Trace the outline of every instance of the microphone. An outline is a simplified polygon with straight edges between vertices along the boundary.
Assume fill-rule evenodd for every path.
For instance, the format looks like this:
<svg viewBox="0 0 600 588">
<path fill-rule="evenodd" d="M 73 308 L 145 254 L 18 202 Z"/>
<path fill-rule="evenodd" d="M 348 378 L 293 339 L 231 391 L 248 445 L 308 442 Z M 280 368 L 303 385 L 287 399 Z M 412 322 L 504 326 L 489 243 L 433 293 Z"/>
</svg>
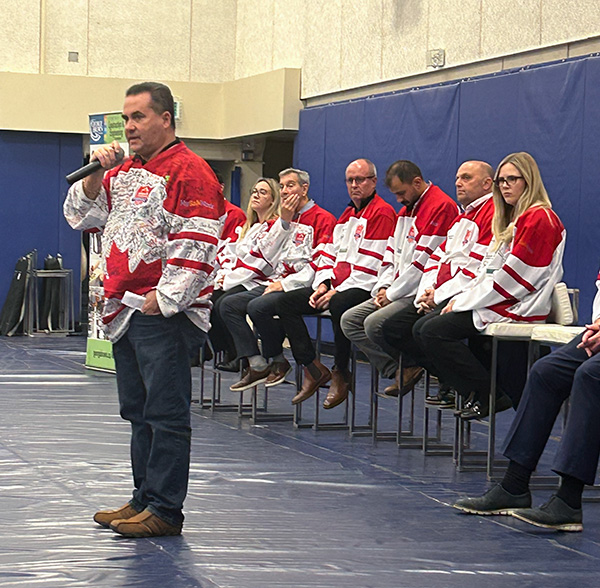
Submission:
<svg viewBox="0 0 600 588">
<path fill-rule="evenodd" d="M 71 185 L 77 181 L 84 178 L 101 169 L 102 169 L 102 165 L 99 160 L 94 160 L 86 165 L 70 173 L 65 178 L 69 185 Z M 123 149 L 119 148 L 116 152 L 117 165 L 123 160 L 125 156 Z"/>
</svg>

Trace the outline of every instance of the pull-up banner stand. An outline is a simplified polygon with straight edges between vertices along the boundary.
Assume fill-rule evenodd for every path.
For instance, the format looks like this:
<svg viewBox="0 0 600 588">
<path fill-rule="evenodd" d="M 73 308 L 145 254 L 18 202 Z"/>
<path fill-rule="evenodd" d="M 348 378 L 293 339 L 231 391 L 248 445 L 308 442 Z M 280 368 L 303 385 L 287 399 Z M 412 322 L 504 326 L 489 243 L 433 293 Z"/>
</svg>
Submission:
<svg viewBox="0 0 600 588">
<path fill-rule="evenodd" d="M 106 339 L 103 331 L 101 318 L 103 313 L 104 301 L 103 279 L 104 275 L 101 246 L 101 232 L 90 234 L 90 243 L 88 260 L 89 276 L 88 339 L 87 337 L 86 368 L 115 372 L 115 367 L 111 343 Z M 90 134 L 90 154 L 100 147 L 111 143 L 115 140 L 119 142 L 127 157 L 128 154 L 128 145 L 125 136 L 123 119 L 120 112 L 113 113 L 93 114 L 89 116 Z"/>
</svg>

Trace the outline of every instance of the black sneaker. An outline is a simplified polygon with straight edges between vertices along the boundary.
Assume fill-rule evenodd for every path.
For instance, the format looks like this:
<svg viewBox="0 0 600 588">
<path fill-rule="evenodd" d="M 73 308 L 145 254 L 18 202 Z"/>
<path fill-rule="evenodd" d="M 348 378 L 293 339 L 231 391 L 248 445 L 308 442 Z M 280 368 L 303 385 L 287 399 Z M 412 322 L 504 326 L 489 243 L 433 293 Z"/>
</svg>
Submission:
<svg viewBox="0 0 600 588">
<path fill-rule="evenodd" d="M 439 408 L 449 409 L 453 409 L 455 406 L 455 392 L 452 390 L 441 390 L 434 396 L 426 396 L 425 403 L 430 406 L 435 406 Z"/>
<path fill-rule="evenodd" d="M 481 401 L 475 401 L 470 408 L 463 410 L 460 414 L 460 418 L 464 420 L 482 419 L 489 415 L 489 406 L 486 398 L 485 403 Z M 506 395 L 504 395 L 497 399 L 496 398 L 495 413 L 499 413 L 513 407 L 512 400 Z"/>
<path fill-rule="evenodd" d="M 546 504 L 536 508 L 530 508 L 518 509 L 512 512 L 512 516 L 518 519 L 538 527 L 557 530 L 557 531 L 580 532 L 583 530 L 582 517 L 582 509 L 573 509 L 560 498 L 554 494 Z"/>
<path fill-rule="evenodd" d="M 452 506 L 468 514 L 487 515 L 511 515 L 515 509 L 528 509 L 531 505 L 531 494 L 529 490 L 525 494 L 515 495 L 511 494 L 504 489 L 500 484 L 496 484 L 482 496 L 472 498 L 466 497 L 459 500 Z"/>
</svg>

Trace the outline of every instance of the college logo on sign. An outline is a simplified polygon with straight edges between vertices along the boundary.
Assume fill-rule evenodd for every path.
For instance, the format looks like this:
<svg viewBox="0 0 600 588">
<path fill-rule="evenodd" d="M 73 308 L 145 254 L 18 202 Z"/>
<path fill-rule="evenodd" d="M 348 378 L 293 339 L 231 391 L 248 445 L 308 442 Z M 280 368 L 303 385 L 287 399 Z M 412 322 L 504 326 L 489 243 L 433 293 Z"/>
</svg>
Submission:
<svg viewBox="0 0 600 588">
<path fill-rule="evenodd" d="M 100 143 L 104 136 L 104 120 L 101 118 L 91 118 L 89 122 L 90 126 L 90 136 L 92 143 Z"/>
<path fill-rule="evenodd" d="M 150 186 L 141 186 L 136 192 L 132 199 L 132 203 L 135 205 L 140 205 L 145 203 L 148 199 L 150 193 L 152 189 Z"/>
</svg>

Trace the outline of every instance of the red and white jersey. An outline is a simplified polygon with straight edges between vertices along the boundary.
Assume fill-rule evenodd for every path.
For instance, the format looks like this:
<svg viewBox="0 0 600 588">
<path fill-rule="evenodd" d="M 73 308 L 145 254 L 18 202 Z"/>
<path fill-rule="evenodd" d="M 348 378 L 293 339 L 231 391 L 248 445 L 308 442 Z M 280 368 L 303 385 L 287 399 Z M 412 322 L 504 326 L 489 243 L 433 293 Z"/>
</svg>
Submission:
<svg viewBox="0 0 600 588">
<path fill-rule="evenodd" d="M 426 265 L 432 253 L 445 240 L 448 229 L 459 213 L 458 205 L 437 186 L 430 184 L 423 194 L 411 209 L 403 208 L 398 216 L 394 233 L 388 241 L 384 258 L 377 281 L 372 291 L 374 297 L 381 288 L 387 288 L 386 297 L 391 301 L 415 295 Z"/>
<path fill-rule="evenodd" d="M 217 272 L 215 280 L 218 283 L 227 271 L 231 270 L 235 262 L 235 245 L 241 232 L 242 227 L 246 220 L 246 215 L 240 208 L 226 200 L 225 201 L 225 219 L 219 241 L 216 259 L 216 268 Z"/>
<path fill-rule="evenodd" d="M 285 292 L 311 286 L 325 245 L 331 241 L 336 220 L 333 215 L 310 200 L 302 209 L 297 218 L 289 223 L 284 223 L 280 218 L 275 224 L 272 230 L 287 233 L 287 238 L 280 249 L 278 262 L 270 281 L 280 281 Z"/>
<path fill-rule="evenodd" d="M 562 260 L 565 246 L 566 232 L 561 221 L 553 210 L 539 206 L 534 206 L 522 213 L 516 221 L 513 240 L 495 250 L 495 239 L 491 242 L 478 274 L 469 289 L 457 295 L 454 299 L 453 311 L 458 312 L 472 310 L 474 326 L 482 331 L 487 324 L 494 322 L 544 322 L 550 311 L 553 288 L 563 275 Z"/>
<path fill-rule="evenodd" d="M 434 302 L 438 304 L 451 298 L 469 287 L 478 272 L 492 238 L 492 222 L 494 211 L 493 195 L 489 193 L 467 205 L 465 212 L 457 217 L 448 231 L 446 239 L 431 256 L 426 266 L 417 291 L 415 302 L 422 296 L 427 288 L 434 288 Z"/>
<path fill-rule="evenodd" d="M 396 213 L 392 207 L 375 193 L 366 205 L 359 210 L 352 204 L 345 209 L 335 226 L 331 240 L 324 246 L 313 284 L 314 289 L 327 280 L 331 280 L 331 287 L 339 291 L 357 288 L 371 291 L 376 282 L 388 239 L 393 232 L 396 220 Z"/>
<path fill-rule="evenodd" d="M 220 184 L 206 162 L 187 148 L 182 142 L 178 142 L 145 163 L 137 157 L 129 158 L 120 165 L 106 172 L 99 195 L 95 200 L 88 199 L 83 190 L 82 181 L 75 183 L 69 190 L 64 205 L 64 215 L 74 229 L 103 229 L 102 248 L 104 271 L 105 313 L 103 319 L 107 336 L 112 341 L 118 340 L 127 329 L 129 319 L 134 310 L 121 304 L 121 300 L 126 290 L 142 296 L 155 289 L 160 312 L 167 317 L 183 311 L 203 331 L 209 330 L 210 296 L 213 290 L 213 268 L 224 211 L 224 200 Z"/>
</svg>

